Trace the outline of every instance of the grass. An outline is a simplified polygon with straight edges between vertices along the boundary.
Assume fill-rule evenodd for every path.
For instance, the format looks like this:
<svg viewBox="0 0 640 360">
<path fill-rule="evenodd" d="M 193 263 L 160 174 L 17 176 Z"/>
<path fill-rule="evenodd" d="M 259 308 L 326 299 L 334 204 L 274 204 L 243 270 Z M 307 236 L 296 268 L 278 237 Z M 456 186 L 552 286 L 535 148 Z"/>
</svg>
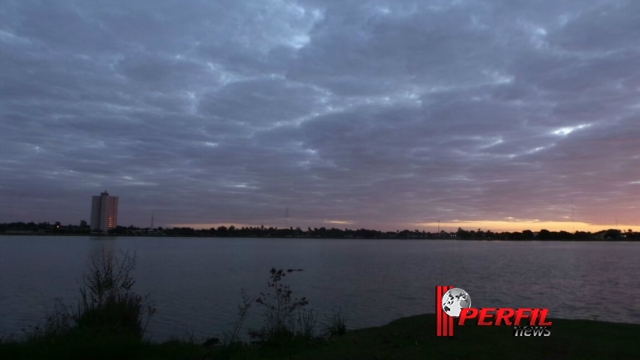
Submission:
<svg viewBox="0 0 640 360">
<path fill-rule="evenodd" d="M 345 336 L 333 339 L 323 343 L 311 344 L 305 348 L 298 344 L 276 351 L 272 349 L 255 349 L 236 352 L 230 359 L 383 359 L 480 359 L 509 358 L 518 359 L 625 359 L 640 358 L 640 325 L 611 323 L 583 320 L 553 320 L 552 335 L 548 337 L 513 337 L 513 327 L 481 327 L 473 325 L 456 326 L 454 338 L 439 338 L 435 336 L 435 315 L 421 315 L 399 319 L 381 327 L 356 330 L 347 332 Z"/>
<path fill-rule="evenodd" d="M 346 321 L 345 317 L 342 314 L 340 310 L 338 312 L 334 311 L 330 317 L 327 317 L 327 322 L 322 325 L 324 325 L 325 333 L 324 335 L 328 337 L 342 336 L 347 332 Z"/>
<path fill-rule="evenodd" d="M 103 336 L 97 336 L 90 332 L 75 331 L 53 338 L 44 338 L 32 339 L 25 342 L 5 342 L 0 345 L 0 359 L 66 359 L 75 360 L 94 359 L 98 360 L 117 359 L 199 359 L 207 352 L 204 348 L 188 342 L 174 341 L 158 344 L 128 336 L 107 335 Z"/>
<path fill-rule="evenodd" d="M 420 315 L 399 319 L 381 327 L 353 330 L 340 337 L 333 337 L 328 340 L 311 340 L 300 337 L 289 338 L 278 346 L 246 346 L 220 347 L 210 351 L 199 345 L 186 341 L 175 341 L 159 344 L 128 337 L 93 337 L 89 334 L 73 333 L 51 340 L 33 340 L 21 343 L 0 343 L 0 358 L 5 359 L 232 359 L 370 359 L 490 359 L 499 358 L 528 359 L 625 359 L 640 358 L 640 325 L 609 323 L 599 321 L 554 319 L 551 337 L 512 337 L 512 327 L 480 327 L 470 324 L 463 327 L 456 326 L 454 338 L 438 338 L 434 335 L 435 315 Z"/>
</svg>

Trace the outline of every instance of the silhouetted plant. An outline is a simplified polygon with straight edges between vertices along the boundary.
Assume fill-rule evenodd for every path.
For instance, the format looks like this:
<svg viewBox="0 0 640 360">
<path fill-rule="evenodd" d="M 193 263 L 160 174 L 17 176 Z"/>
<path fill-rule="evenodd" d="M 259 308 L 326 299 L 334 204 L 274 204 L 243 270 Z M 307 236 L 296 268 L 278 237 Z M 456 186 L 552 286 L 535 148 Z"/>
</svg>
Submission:
<svg viewBox="0 0 640 360">
<path fill-rule="evenodd" d="M 336 312 L 334 311 L 330 317 L 327 317 L 327 322 L 323 323 L 325 331 L 325 336 L 329 337 L 338 336 L 342 336 L 347 332 L 346 321 L 345 317 L 342 314 L 340 310 Z"/>
<path fill-rule="evenodd" d="M 298 312 L 297 323 L 296 335 L 304 338 L 311 339 L 315 338 L 315 334 L 317 322 L 317 313 L 313 309 L 308 311 L 301 310 Z"/>
<path fill-rule="evenodd" d="M 293 335 L 295 327 L 294 316 L 296 312 L 308 304 L 308 300 L 304 297 L 300 298 L 292 298 L 292 291 L 288 285 L 281 283 L 286 274 L 284 270 L 270 269 L 270 280 L 267 285 L 267 291 L 261 293 L 256 302 L 265 308 L 264 316 L 265 320 L 265 325 L 260 331 L 250 331 L 250 336 L 264 341 L 268 339 L 283 337 L 289 337 Z"/>
<path fill-rule="evenodd" d="M 94 335 L 111 334 L 132 336 L 140 339 L 144 336 L 148 322 L 155 313 L 156 309 L 148 302 L 148 295 L 144 297 L 135 293 L 132 289 L 135 283 L 131 273 L 135 268 L 136 260 L 135 255 L 131 256 L 126 252 L 119 258 L 102 250 L 101 256 L 92 258 L 91 265 L 88 273 L 83 276 L 79 299 L 76 311 L 57 299 L 53 312 L 47 315 L 44 325 L 34 327 L 28 337 L 53 337 L 65 334 L 76 330 L 93 332 Z"/>
<path fill-rule="evenodd" d="M 89 273 L 83 276 L 83 286 L 80 291 L 81 297 L 78 314 L 75 320 L 77 327 L 111 333 L 132 335 L 138 338 L 143 337 L 150 318 L 154 315 L 156 310 L 148 301 L 148 295 L 144 297 L 132 291 L 135 281 L 131 275 L 136 263 L 136 256 L 129 256 L 128 252 L 123 253 L 122 259 L 117 258 L 103 249 L 101 258 L 92 258 L 92 263 Z"/>
<path fill-rule="evenodd" d="M 242 289 L 241 292 L 242 303 L 238 307 L 238 314 L 239 318 L 233 325 L 233 329 L 231 333 L 224 333 L 224 339 L 223 346 L 232 346 L 238 342 L 238 336 L 240 332 L 242 325 L 255 298 L 249 298 L 249 297 L 244 289 Z"/>
<path fill-rule="evenodd" d="M 75 315 L 73 311 L 59 299 L 56 299 L 53 311 L 46 315 L 44 326 L 42 328 L 38 327 L 35 328 L 35 336 L 41 335 L 54 336 L 62 335 L 72 330 L 75 325 Z"/>
</svg>

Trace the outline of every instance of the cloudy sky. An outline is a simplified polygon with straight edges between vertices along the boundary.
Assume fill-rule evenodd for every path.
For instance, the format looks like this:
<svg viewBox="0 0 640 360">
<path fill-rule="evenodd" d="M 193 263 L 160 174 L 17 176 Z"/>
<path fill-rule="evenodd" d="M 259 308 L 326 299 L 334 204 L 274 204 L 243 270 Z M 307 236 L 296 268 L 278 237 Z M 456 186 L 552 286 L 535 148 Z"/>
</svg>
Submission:
<svg viewBox="0 0 640 360">
<path fill-rule="evenodd" d="M 640 1 L 433 0 L 429 1 L 268 0 L 244 1 L 119 1 L 40 1 L 0 0 L 0 221 L 58 221 L 75 224 L 89 219 L 91 196 L 106 190 L 120 198 L 119 225 L 147 226 L 154 210 L 157 225 L 207 226 L 217 224 L 330 227 L 434 230 L 439 219 L 443 228 L 524 229 L 597 229 L 609 227 L 640 227 Z"/>
</svg>

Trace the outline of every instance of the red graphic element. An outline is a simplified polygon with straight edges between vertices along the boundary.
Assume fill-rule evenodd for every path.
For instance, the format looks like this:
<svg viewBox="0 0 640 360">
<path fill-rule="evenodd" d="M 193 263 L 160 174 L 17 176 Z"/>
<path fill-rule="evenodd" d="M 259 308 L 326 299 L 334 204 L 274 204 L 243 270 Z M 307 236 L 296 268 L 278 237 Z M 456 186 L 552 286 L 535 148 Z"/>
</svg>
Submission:
<svg viewBox="0 0 640 360">
<path fill-rule="evenodd" d="M 436 297 L 435 301 L 436 321 L 436 336 L 453 336 L 453 332 L 454 322 L 453 318 L 446 314 L 442 308 L 442 298 L 445 293 L 449 290 L 453 288 L 453 286 L 436 286 Z"/>
</svg>

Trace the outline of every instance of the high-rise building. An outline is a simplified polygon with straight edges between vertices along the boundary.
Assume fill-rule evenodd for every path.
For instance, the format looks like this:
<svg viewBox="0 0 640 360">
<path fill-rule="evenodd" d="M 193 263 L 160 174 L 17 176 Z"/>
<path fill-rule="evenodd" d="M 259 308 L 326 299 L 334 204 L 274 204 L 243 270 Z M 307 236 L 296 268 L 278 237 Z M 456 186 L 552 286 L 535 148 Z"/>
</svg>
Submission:
<svg viewBox="0 0 640 360">
<path fill-rule="evenodd" d="M 109 229 L 114 229 L 117 225 L 118 197 L 111 196 L 105 191 L 99 196 L 92 196 L 92 203 L 90 226 L 91 230 L 99 230 L 106 234 Z"/>
</svg>

